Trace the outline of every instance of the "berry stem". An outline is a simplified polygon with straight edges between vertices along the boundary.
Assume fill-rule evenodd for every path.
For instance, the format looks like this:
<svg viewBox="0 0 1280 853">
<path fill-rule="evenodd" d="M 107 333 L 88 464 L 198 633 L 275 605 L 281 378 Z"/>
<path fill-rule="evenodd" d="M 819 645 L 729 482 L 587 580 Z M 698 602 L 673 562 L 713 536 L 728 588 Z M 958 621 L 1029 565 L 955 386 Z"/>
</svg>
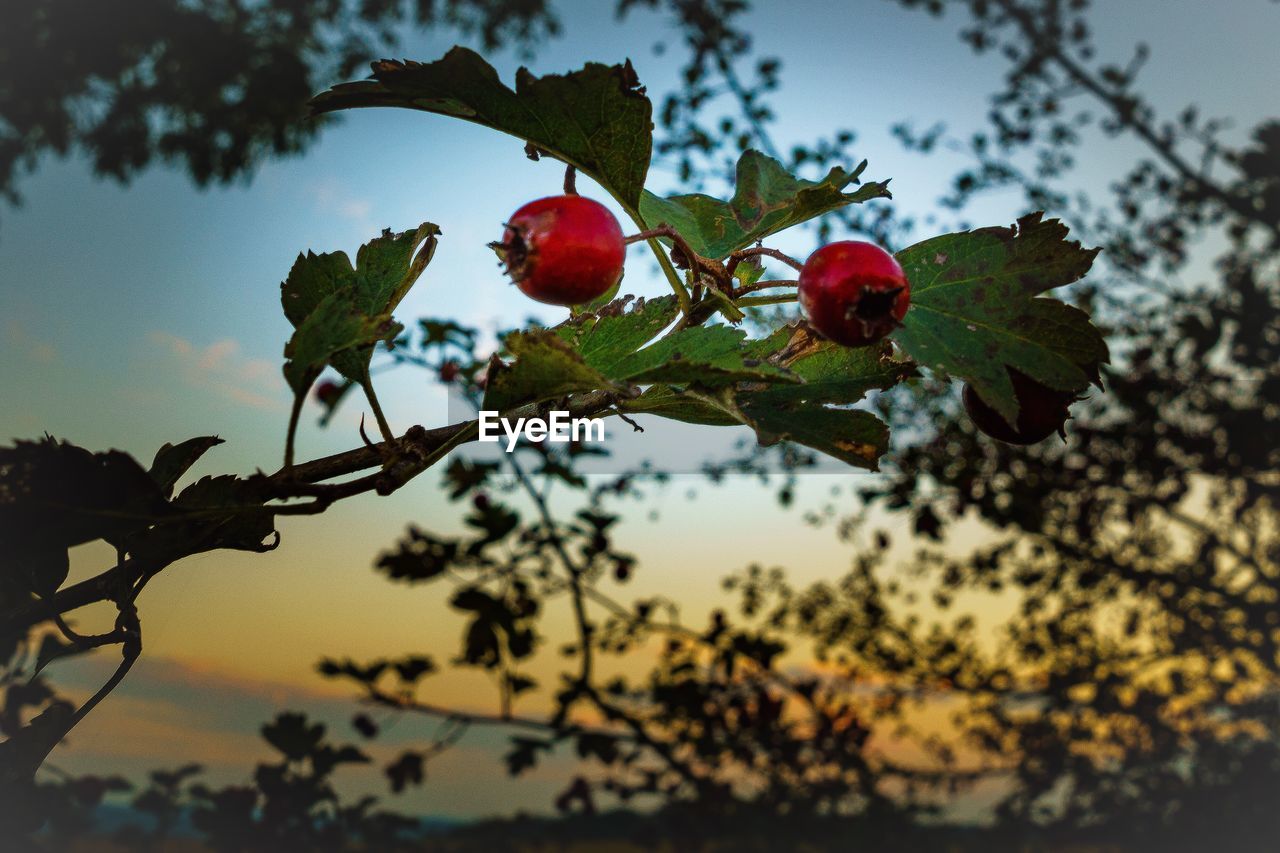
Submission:
<svg viewBox="0 0 1280 853">
<path fill-rule="evenodd" d="M 783 294 L 770 296 L 749 297 L 735 301 L 739 307 L 748 307 L 781 304 L 796 302 L 798 298 L 798 294 L 794 293 Z"/>
<path fill-rule="evenodd" d="M 309 389 L 308 388 L 295 395 L 291 409 L 286 436 L 284 463 L 284 470 L 292 469 L 295 453 L 295 441 L 297 429 L 299 424 L 301 411 Z"/>
<path fill-rule="evenodd" d="M 381 434 L 384 440 L 390 442 L 394 441 L 395 437 L 383 413 L 372 383 L 368 368 L 366 367 L 363 373 L 360 384 L 365 392 Z"/>
<path fill-rule="evenodd" d="M 744 285 L 734 290 L 733 295 L 734 299 L 759 290 L 781 287 L 794 287 L 798 286 L 798 281 L 794 280 L 764 280 L 748 285 Z"/>
<path fill-rule="evenodd" d="M 628 244 L 642 240 L 653 240 L 663 237 L 669 238 L 684 255 L 688 261 L 691 268 L 695 268 L 703 258 L 693 251 L 686 241 L 675 228 L 666 224 L 624 238 L 624 242 Z"/>
<path fill-rule="evenodd" d="M 686 257 L 695 258 L 684 239 L 670 225 L 662 225 L 657 228 L 643 231 L 637 234 L 624 238 L 624 243 L 630 244 L 644 240 L 648 243 L 665 275 L 670 283 L 679 303 L 682 313 L 687 315 L 693 306 L 689 292 L 657 237 L 666 236 L 688 253 Z M 633 212 L 632 217 L 637 223 L 644 225 L 638 214 Z"/>
<path fill-rule="evenodd" d="M 576 168 L 571 164 L 566 166 L 563 189 L 565 195 L 578 195 L 576 187 Z"/>
<path fill-rule="evenodd" d="M 740 261 L 749 257 L 760 256 L 767 256 L 781 261 L 798 271 L 803 268 L 803 264 L 794 258 L 776 249 L 760 246 L 740 250 L 732 254 L 727 265 L 727 269 L 731 275 Z"/>
</svg>

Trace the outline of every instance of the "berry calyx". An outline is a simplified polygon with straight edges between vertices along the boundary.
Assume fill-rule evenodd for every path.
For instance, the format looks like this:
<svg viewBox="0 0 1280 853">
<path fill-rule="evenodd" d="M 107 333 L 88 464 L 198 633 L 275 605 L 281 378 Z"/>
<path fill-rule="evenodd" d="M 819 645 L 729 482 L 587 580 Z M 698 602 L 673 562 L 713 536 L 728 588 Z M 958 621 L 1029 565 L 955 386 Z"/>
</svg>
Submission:
<svg viewBox="0 0 1280 853">
<path fill-rule="evenodd" d="M 494 245 L 503 258 L 507 272 L 525 295 L 543 303 L 566 306 L 588 302 L 604 294 L 618 282 L 622 273 L 626 249 L 622 231 L 614 215 L 599 202 L 576 195 L 562 195 L 535 200 L 523 206 L 510 217 L 502 242 Z"/>
<path fill-rule="evenodd" d="M 874 244 L 857 241 L 841 241 L 826 245 L 812 254 L 801 269 L 798 286 L 799 302 L 811 325 L 828 340 L 850 347 L 864 346 L 879 341 L 899 325 L 910 305 L 909 285 L 901 266 L 890 254 Z"/>
<path fill-rule="evenodd" d="M 1009 372 L 1019 407 L 1019 412 L 1016 425 L 1011 425 L 968 384 L 963 388 L 962 397 L 967 414 L 978 429 L 990 437 L 1010 444 L 1027 445 L 1038 443 L 1056 432 L 1065 439 L 1065 422 L 1070 417 L 1069 406 L 1076 399 L 1074 394 L 1053 389 L 1011 368 Z"/>
</svg>

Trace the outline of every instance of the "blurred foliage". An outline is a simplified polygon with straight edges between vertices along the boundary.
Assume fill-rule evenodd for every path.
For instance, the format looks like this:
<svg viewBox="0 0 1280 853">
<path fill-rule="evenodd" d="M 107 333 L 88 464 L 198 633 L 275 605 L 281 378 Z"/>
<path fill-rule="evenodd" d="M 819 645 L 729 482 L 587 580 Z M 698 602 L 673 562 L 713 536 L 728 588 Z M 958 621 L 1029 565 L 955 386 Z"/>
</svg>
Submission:
<svg viewBox="0 0 1280 853">
<path fill-rule="evenodd" d="M 128 182 L 155 159 L 181 164 L 197 183 L 226 182 L 248 174 L 265 157 L 302 152 L 322 124 L 306 120 L 306 99 L 336 79 L 346 78 L 371 57 L 393 48 L 408 28 L 447 28 L 478 39 L 488 49 L 512 44 L 526 52 L 541 40 L 559 32 L 559 23 L 544 0 L 403 0 L 127 0 L 100 4 L 79 0 L 36 0 L 6 5 L 0 36 L 0 193 L 16 203 L 21 173 L 37 168 L 42 154 L 84 153 L 97 174 Z"/>
</svg>

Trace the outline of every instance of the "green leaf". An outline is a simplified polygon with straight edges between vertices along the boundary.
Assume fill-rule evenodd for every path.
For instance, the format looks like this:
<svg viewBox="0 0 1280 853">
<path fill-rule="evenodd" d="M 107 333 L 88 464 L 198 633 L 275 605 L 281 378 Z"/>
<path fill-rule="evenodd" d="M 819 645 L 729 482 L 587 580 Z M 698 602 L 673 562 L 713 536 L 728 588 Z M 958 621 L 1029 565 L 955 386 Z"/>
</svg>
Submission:
<svg viewBox="0 0 1280 853">
<path fill-rule="evenodd" d="M 725 326 L 696 326 L 675 332 L 616 362 L 608 371 L 611 378 L 643 384 L 653 383 L 696 384 L 704 386 L 724 385 L 742 381 L 795 382 L 796 378 L 778 366 L 750 356 L 744 350 L 745 332 Z"/>
<path fill-rule="evenodd" d="M 617 281 L 601 295 L 585 303 L 569 306 L 571 319 L 594 313 L 606 308 L 617 299 L 617 295 L 620 290 L 625 273 Z"/>
<path fill-rule="evenodd" d="M 223 443 L 222 439 L 215 436 L 206 436 L 189 439 L 176 445 L 167 443 L 158 450 L 150 468 L 149 473 L 161 489 L 166 498 L 171 497 L 177 482 L 199 459 L 203 454 L 216 445 Z"/>
<path fill-rule="evenodd" d="M 362 314 L 355 308 L 350 295 L 344 292 L 336 292 L 326 296 L 298 326 L 284 350 L 286 361 L 283 374 L 296 395 L 303 395 L 327 365 L 331 364 L 350 379 L 361 382 L 363 370 L 357 367 L 357 376 L 351 376 L 352 365 L 340 365 L 334 356 L 355 349 L 367 349 L 362 364 L 367 365 L 372 346 L 381 340 L 391 340 L 403 329 L 386 314 L 370 317 Z"/>
<path fill-rule="evenodd" d="M 432 223 L 423 223 L 412 230 L 395 234 L 388 230 L 359 249 L 354 267 L 345 252 L 299 255 L 281 289 L 282 307 L 296 332 L 286 348 L 285 377 L 296 394 L 302 394 L 325 366 L 330 364 L 351 382 L 363 382 L 374 343 L 393 340 L 400 331 L 390 315 L 433 257 L 440 229 Z"/>
<path fill-rule="evenodd" d="M 1067 240 L 1068 228 L 1056 219 L 1044 220 L 1040 212 L 1021 218 L 1014 227 L 984 229 L 941 236 L 908 248 L 897 254 L 911 285 L 911 306 L 901 327 L 891 336 L 905 352 L 924 365 L 966 381 L 1011 423 L 1017 422 L 1018 408 L 1007 366 L 1015 369 L 1053 388 L 1076 393 L 1098 378 L 1099 364 L 1108 361 L 1108 349 L 1099 330 L 1091 324 L 1086 313 L 1057 300 L 1038 297 L 1042 292 L 1076 281 L 1088 271 L 1098 251 Z"/>
<path fill-rule="evenodd" d="M 580 354 L 553 330 L 510 333 L 504 341 L 506 348 L 516 359 L 512 364 L 496 362 L 490 367 L 483 407 L 487 410 L 504 411 L 520 404 L 556 398 L 577 392 L 605 389 L 614 385 L 606 377 L 585 362 Z"/>
<path fill-rule="evenodd" d="M 756 382 L 735 388 L 728 385 L 709 390 L 705 381 L 685 391 L 665 385 L 655 385 L 637 398 L 625 402 L 626 412 L 651 414 L 691 423 L 713 425 L 746 424 L 754 429 L 763 447 L 784 439 L 799 443 L 856 466 L 874 470 L 887 447 L 888 428 L 869 412 L 834 407 L 859 402 L 870 390 L 890 388 L 914 372 L 912 365 L 892 360 L 889 346 L 850 349 L 836 346 L 818 337 L 806 323 L 781 328 L 765 339 L 742 341 L 738 332 L 734 347 L 745 359 L 757 359 L 774 370 L 786 369 L 791 382 L 778 382 L 762 387 Z"/>
<path fill-rule="evenodd" d="M 435 224 L 427 222 L 420 225 L 413 231 L 394 233 L 387 229 L 380 236 L 361 246 L 357 253 L 354 286 L 357 309 L 370 316 L 392 312 L 411 288 L 433 257 L 441 231 Z"/>
<path fill-rule="evenodd" d="M 878 459 L 887 450 L 889 431 L 887 426 L 870 412 L 853 409 L 837 409 L 824 406 L 808 406 L 792 409 L 780 409 L 770 404 L 746 402 L 740 407 L 748 422 L 755 430 L 761 446 L 768 446 L 783 439 L 801 444 L 857 467 L 878 470 Z"/>
<path fill-rule="evenodd" d="M 630 209 L 637 209 L 650 161 L 653 126 L 650 103 L 629 64 L 610 66 L 592 63 L 570 74 L 537 77 L 522 67 L 517 73 L 514 91 L 502 82 L 494 68 L 475 52 L 456 46 L 441 59 L 431 63 L 384 61 L 372 63 L 373 80 L 341 84 L 311 100 L 314 114 L 360 107 L 399 107 L 416 109 L 467 120 L 514 136 L 589 175 Z"/>
<path fill-rule="evenodd" d="M 835 167 L 819 182 L 795 178 L 777 161 L 757 151 L 747 150 L 739 158 L 734 197 L 727 202 L 701 193 L 662 198 L 646 191 L 640 201 L 640 214 L 649 228 L 664 224 L 672 225 L 699 255 L 714 258 L 722 258 L 772 234 L 850 204 L 890 196 L 886 182 L 870 182 L 847 194 L 843 189 L 856 180 L 866 166 L 865 160 L 851 172 Z"/>
<path fill-rule="evenodd" d="M 672 295 L 649 300 L 639 299 L 626 311 L 628 297 L 602 309 L 592 317 L 586 317 L 576 331 L 574 345 L 587 364 L 606 374 L 613 372 L 618 364 L 655 337 L 675 320 L 679 310 L 677 300 Z"/>
<path fill-rule="evenodd" d="M 871 390 L 886 390 L 916 372 L 910 364 L 893 360 L 891 347 L 887 344 L 854 348 L 840 346 L 819 338 L 806 323 L 800 323 L 787 329 L 790 333 L 785 347 L 779 351 L 778 360 L 803 382 L 789 385 L 777 385 L 751 394 L 753 403 L 778 407 L 803 404 L 825 404 L 845 405 L 860 402 Z"/>
<path fill-rule="evenodd" d="M 713 426 L 729 426 L 742 423 L 739 419 L 727 413 L 723 409 L 695 398 L 664 385 L 654 385 L 636 398 L 624 402 L 622 407 L 625 412 L 636 414 L 650 414 L 688 423 Z"/>
</svg>

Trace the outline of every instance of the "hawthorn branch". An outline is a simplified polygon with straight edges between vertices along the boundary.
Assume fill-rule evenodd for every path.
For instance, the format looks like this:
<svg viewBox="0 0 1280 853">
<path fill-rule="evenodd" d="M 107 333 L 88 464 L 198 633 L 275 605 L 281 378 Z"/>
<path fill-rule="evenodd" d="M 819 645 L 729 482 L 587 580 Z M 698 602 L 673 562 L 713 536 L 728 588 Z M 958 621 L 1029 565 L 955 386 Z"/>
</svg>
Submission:
<svg viewBox="0 0 1280 853">
<path fill-rule="evenodd" d="M 413 426 L 401 437 L 287 467 L 269 475 L 259 473 L 248 480 L 261 489 L 266 501 L 311 498 L 306 504 L 267 504 L 202 510 L 164 519 L 167 525 L 204 518 L 214 520 L 211 531 L 236 512 L 263 512 L 275 515 L 308 515 L 321 513 L 336 502 L 370 492 L 387 496 L 438 462 L 450 449 L 474 438 L 479 421 L 473 420 L 434 429 Z M 203 547 L 202 537 L 194 537 L 169 551 L 144 558 L 128 557 L 98 575 L 62 589 L 49 599 L 35 599 L 7 613 L 0 634 L 17 636 L 34 626 L 83 607 L 115 599 L 118 590 L 133 587 L 140 579 L 154 575 L 176 561 L 212 548 Z M 564 407 L 575 417 L 613 414 L 615 394 L 599 390 L 570 398 Z M 382 470 L 342 483 L 322 482 L 376 467 Z M 529 404 L 511 411 L 510 417 L 527 417 L 537 413 L 538 404 Z"/>
</svg>

